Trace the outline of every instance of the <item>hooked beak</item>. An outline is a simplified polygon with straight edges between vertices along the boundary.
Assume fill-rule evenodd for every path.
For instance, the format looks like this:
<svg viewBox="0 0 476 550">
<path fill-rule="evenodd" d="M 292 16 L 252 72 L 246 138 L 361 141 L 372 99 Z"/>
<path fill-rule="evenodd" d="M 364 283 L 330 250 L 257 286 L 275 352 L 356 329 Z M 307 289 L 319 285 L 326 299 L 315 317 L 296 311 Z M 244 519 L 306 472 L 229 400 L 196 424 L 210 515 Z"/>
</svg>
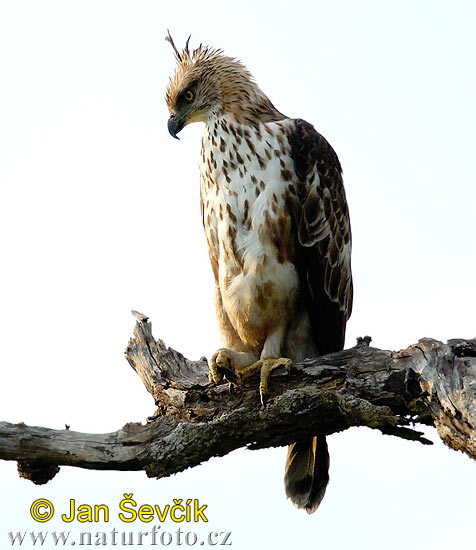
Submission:
<svg viewBox="0 0 476 550">
<path fill-rule="evenodd" d="M 177 139 L 179 139 L 177 135 L 183 128 L 185 125 L 183 120 L 182 119 L 178 119 L 174 116 L 171 116 L 168 121 L 168 130 L 171 136 Z"/>
</svg>

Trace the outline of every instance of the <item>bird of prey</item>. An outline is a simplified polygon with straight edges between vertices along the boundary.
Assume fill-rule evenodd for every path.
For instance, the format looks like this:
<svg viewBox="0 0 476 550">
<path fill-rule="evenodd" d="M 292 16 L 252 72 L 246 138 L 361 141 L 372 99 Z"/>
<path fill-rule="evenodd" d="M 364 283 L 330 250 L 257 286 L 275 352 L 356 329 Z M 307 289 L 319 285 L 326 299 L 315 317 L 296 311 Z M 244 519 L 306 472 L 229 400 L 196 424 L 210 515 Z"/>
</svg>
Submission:
<svg viewBox="0 0 476 550">
<path fill-rule="evenodd" d="M 168 129 L 173 138 L 192 121 L 205 123 L 200 155 L 201 205 L 208 252 L 215 280 L 215 305 L 223 346 L 210 359 L 210 381 L 218 384 L 224 376 L 235 385 L 259 370 L 261 400 L 266 401 L 268 377 L 274 368 L 343 349 L 346 323 L 351 313 L 353 291 L 351 269 L 351 231 L 340 162 L 331 145 L 307 122 L 301 119 L 291 119 L 277 110 L 240 61 L 225 55 L 220 50 L 202 46 L 190 51 L 188 41 L 183 50 L 177 49 L 169 33 L 167 38 L 174 50 L 177 66 L 167 88 L 166 100 L 169 111 Z M 297 507 L 313 512 L 322 501 L 328 481 L 329 456 L 324 434 L 292 444 L 288 450 L 285 473 L 285 492 Z"/>
</svg>

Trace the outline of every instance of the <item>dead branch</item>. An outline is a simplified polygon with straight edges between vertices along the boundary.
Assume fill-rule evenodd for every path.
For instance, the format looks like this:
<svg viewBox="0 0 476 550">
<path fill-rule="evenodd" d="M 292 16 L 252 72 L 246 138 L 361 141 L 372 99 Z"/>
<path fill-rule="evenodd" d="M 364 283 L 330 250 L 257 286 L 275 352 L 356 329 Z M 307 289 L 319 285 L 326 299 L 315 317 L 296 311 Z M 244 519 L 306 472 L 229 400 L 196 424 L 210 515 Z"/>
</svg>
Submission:
<svg viewBox="0 0 476 550">
<path fill-rule="evenodd" d="M 206 358 L 190 361 L 152 336 L 151 325 L 146 317 L 135 312 L 138 320 L 126 351 L 126 357 L 154 399 L 157 409 L 145 424 L 132 423 L 115 432 L 106 434 L 89 434 L 0 422 L 0 459 L 17 461 L 20 475 L 40 484 L 52 479 L 62 465 L 101 470 L 145 470 L 149 477 L 163 477 L 197 465 L 213 456 L 222 456 L 240 447 L 253 449 L 285 445 L 314 434 L 331 434 L 355 426 L 366 426 L 394 436 L 430 444 L 414 426 L 415 422 L 435 426 L 445 444 L 476 459 L 476 340 L 450 340 L 447 344 L 427 338 L 397 353 L 369 347 L 370 338 L 359 339 L 357 347 L 292 365 L 291 373 L 275 371 L 270 382 L 270 399 L 265 409 L 260 405 L 256 380 L 251 378 L 243 386 L 230 391 L 228 384 L 213 386 L 208 382 Z"/>
</svg>

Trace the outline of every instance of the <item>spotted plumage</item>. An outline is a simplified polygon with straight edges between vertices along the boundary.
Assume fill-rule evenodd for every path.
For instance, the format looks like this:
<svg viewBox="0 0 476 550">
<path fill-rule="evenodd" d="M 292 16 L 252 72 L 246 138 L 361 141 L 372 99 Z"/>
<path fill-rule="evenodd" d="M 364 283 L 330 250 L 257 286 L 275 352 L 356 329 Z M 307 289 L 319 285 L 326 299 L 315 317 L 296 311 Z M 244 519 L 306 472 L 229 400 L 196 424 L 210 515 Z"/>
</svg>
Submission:
<svg viewBox="0 0 476 550">
<path fill-rule="evenodd" d="M 166 100 L 170 112 L 169 131 L 174 137 L 188 123 L 200 121 L 205 123 L 200 155 L 201 203 L 203 222 L 215 283 L 217 316 L 224 347 L 213 356 L 210 364 L 211 380 L 218 382 L 223 372 L 236 383 L 249 373 L 261 369 L 260 391 L 264 397 L 267 391 L 267 376 L 274 367 L 294 361 L 343 349 L 346 322 L 352 309 L 351 237 L 349 217 L 339 160 L 329 143 L 308 123 L 300 119 L 290 119 L 278 111 L 239 61 L 224 55 L 221 51 L 201 46 L 191 52 L 187 46 L 180 52 L 169 35 L 179 65 L 167 89 Z M 289 448 L 285 478 L 286 492 L 296 505 L 310 512 L 315 510 L 323 497 L 328 479 L 328 454 L 324 436 L 317 436 L 311 440 L 297 442 Z"/>
</svg>

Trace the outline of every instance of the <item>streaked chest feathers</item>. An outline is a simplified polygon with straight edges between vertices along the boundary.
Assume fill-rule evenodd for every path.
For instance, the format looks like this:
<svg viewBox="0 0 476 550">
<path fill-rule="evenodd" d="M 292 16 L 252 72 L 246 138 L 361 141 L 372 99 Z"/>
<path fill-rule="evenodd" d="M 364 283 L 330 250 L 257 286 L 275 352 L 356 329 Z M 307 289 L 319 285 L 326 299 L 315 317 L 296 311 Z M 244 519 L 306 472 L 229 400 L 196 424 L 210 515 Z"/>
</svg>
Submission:
<svg viewBox="0 0 476 550">
<path fill-rule="evenodd" d="M 239 125 L 225 116 L 210 119 L 203 134 L 200 161 L 203 220 L 212 266 L 227 315 L 243 341 L 248 341 L 250 345 L 258 345 L 257 334 L 266 334 L 266 330 L 296 308 L 298 289 L 298 277 L 294 264 L 294 239 L 291 229 L 291 220 L 286 204 L 286 196 L 295 192 L 294 169 L 285 133 L 288 120 L 251 127 Z"/>
</svg>

